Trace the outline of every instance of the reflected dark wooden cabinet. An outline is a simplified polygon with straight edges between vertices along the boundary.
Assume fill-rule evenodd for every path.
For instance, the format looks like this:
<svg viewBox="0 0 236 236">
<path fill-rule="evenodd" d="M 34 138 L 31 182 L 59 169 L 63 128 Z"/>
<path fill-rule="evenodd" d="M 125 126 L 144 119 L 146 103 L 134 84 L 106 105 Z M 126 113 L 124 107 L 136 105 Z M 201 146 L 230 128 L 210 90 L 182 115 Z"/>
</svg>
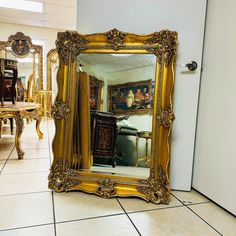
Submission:
<svg viewBox="0 0 236 236">
<path fill-rule="evenodd" d="M 113 113 L 105 112 L 92 111 L 90 112 L 91 118 L 91 150 L 93 157 L 93 162 L 96 164 L 111 164 L 114 168 L 116 164 L 115 157 L 115 145 L 117 133 L 116 117 L 114 117 Z"/>
<path fill-rule="evenodd" d="M 0 74 L 0 97 L 2 107 L 4 104 L 4 100 L 9 101 L 9 100 L 12 101 L 13 104 L 15 104 L 16 96 L 16 91 L 15 87 L 17 79 L 18 72 L 17 69 L 17 62 L 16 60 L 6 59 L 0 58 L 0 69 L 1 67 Z M 9 70 L 13 72 L 9 74 Z"/>
</svg>

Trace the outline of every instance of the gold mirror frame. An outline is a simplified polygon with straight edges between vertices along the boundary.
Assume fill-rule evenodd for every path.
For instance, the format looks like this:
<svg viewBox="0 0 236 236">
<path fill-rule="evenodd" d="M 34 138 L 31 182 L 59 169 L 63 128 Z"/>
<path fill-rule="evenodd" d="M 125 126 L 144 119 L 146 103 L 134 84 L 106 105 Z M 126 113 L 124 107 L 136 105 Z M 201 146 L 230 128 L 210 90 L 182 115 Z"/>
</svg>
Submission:
<svg viewBox="0 0 236 236">
<path fill-rule="evenodd" d="M 170 146 L 172 123 L 174 119 L 173 106 L 174 69 L 177 45 L 177 33 L 172 31 L 166 30 L 147 35 L 139 35 L 122 32 L 116 29 L 103 33 L 82 35 L 74 31 L 59 32 L 56 42 L 60 65 L 57 77 L 58 89 L 58 93 L 56 100 L 52 109 L 55 122 L 56 131 L 53 143 L 53 149 L 54 157 L 49 176 L 49 188 L 58 192 L 74 190 L 78 190 L 95 194 L 101 197 L 109 198 L 118 196 L 125 197 L 135 196 L 154 203 L 161 203 L 168 204 L 170 195 L 169 174 Z M 81 52 L 86 53 L 109 53 L 153 54 L 157 56 L 156 70 L 154 102 L 152 125 L 152 140 L 151 151 L 150 174 L 147 179 L 119 176 L 78 170 L 72 161 L 76 155 L 73 129 L 74 130 L 76 126 L 75 122 L 77 99 L 78 94 L 76 80 L 76 56 Z M 87 162 L 91 161 L 89 156 Z"/>
<path fill-rule="evenodd" d="M 43 88 L 43 46 L 39 45 L 32 44 L 32 41 L 30 37 L 21 32 L 18 32 L 14 35 L 10 35 L 8 39 L 8 41 L 0 41 L 0 57 L 2 57 L 2 52 L 5 51 L 5 56 L 7 59 L 7 52 L 6 47 L 11 47 L 13 55 L 19 58 L 23 58 L 30 54 L 30 49 L 34 49 L 33 50 L 32 54 L 38 54 L 38 90 L 42 90 Z"/>
</svg>

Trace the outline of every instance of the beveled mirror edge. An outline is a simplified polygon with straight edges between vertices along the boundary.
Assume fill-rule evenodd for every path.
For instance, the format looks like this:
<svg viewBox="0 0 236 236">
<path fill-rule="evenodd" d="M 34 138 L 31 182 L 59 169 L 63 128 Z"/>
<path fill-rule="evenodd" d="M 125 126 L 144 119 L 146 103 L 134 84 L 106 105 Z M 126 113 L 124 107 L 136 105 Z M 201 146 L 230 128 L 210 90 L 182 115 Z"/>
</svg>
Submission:
<svg viewBox="0 0 236 236">
<path fill-rule="evenodd" d="M 54 157 L 49 176 L 49 188 L 59 192 L 73 190 L 80 190 L 88 193 L 92 193 L 105 198 L 119 196 L 123 197 L 128 196 L 135 196 L 154 203 L 168 203 L 170 194 L 169 179 L 170 139 L 171 135 L 172 123 L 174 119 L 173 108 L 174 66 L 176 51 L 178 42 L 176 32 L 165 30 L 147 35 L 138 35 L 122 32 L 116 29 L 104 33 L 87 35 L 82 35 L 74 31 L 59 32 L 56 43 L 60 64 L 57 78 L 58 88 L 58 94 L 53 109 L 53 116 L 55 121 L 56 131 L 53 143 L 53 149 Z M 76 111 L 75 103 L 76 91 L 76 66 L 75 58 L 80 52 L 91 53 L 148 53 L 157 55 L 157 61 L 155 89 L 159 93 L 155 93 L 154 100 L 152 136 L 152 146 L 150 170 L 150 176 L 146 179 L 126 177 L 80 171 L 73 167 L 74 146 L 73 139 L 74 118 Z"/>
</svg>

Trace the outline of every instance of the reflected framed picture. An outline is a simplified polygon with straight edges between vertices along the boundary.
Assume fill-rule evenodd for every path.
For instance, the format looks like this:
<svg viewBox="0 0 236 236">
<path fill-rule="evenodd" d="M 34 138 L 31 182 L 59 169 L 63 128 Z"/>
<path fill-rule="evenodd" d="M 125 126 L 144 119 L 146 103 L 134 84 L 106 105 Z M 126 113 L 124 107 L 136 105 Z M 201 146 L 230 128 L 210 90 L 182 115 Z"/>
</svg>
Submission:
<svg viewBox="0 0 236 236">
<path fill-rule="evenodd" d="M 93 76 L 90 76 L 90 109 L 93 110 L 102 111 L 103 100 L 102 99 L 103 94 L 104 82 L 103 80 L 100 80 Z"/>
<path fill-rule="evenodd" d="M 110 85 L 108 87 L 108 110 L 109 112 L 113 112 L 115 114 L 135 114 L 146 113 L 152 111 L 153 102 L 152 101 L 152 80 L 144 80 L 146 81 L 130 82 L 122 84 Z"/>
</svg>

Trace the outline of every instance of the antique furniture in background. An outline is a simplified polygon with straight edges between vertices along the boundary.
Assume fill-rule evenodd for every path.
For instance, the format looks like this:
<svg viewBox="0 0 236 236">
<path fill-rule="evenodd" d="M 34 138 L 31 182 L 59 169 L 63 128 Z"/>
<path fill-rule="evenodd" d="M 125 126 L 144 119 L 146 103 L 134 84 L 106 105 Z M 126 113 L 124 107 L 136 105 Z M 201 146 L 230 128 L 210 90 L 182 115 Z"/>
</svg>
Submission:
<svg viewBox="0 0 236 236">
<path fill-rule="evenodd" d="M 93 110 L 90 112 L 90 116 L 91 122 L 90 121 L 91 135 L 91 151 L 94 159 L 93 160 L 94 163 L 106 163 L 106 161 L 110 159 L 111 160 L 111 164 L 114 168 L 116 164 L 115 157 L 115 144 L 117 133 L 116 117 L 111 113 L 94 111 Z"/>
<path fill-rule="evenodd" d="M 9 98 L 12 102 L 12 104 L 15 104 L 16 98 L 16 89 L 15 87 L 17 79 L 18 72 L 17 71 L 17 61 L 15 60 L 6 59 L 0 58 L 0 99 L 2 107 L 4 104 L 4 99 L 9 101 Z M 9 75 L 7 72 L 9 70 L 13 72 L 13 73 Z"/>
<path fill-rule="evenodd" d="M 152 138 L 152 133 L 148 131 L 139 131 L 138 133 L 137 131 L 136 140 L 136 145 L 137 159 L 136 166 L 139 166 L 139 162 L 145 160 L 146 164 L 146 166 L 148 166 L 148 162 L 150 162 L 150 159 L 148 159 L 148 140 Z M 146 140 L 145 157 L 141 158 L 139 156 L 139 139 L 142 138 Z"/>
<path fill-rule="evenodd" d="M 56 131 L 53 143 L 53 149 L 54 157 L 49 176 L 49 188 L 59 192 L 73 190 L 80 190 L 88 193 L 92 193 L 105 198 L 109 198 L 119 196 L 135 196 L 154 203 L 161 203 L 168 204 L 170 199 L 169 170 L 171 133 L 172 123 L 174 119 L 173 108 L 174 67 L 177 47 L 177 33 L 172 31 L 165 30 L 147 35 L 141 35 L 131 34 L 114 29 L 108 32 L 96 34 L 82 35 L 73 31 L 59 32 L 56 44 L 59 55 L 60 65 L 57 78 L 58 86 L 58 93 L 52 110 L 55 122 Z M 86 75 L 76 78 L 76 57 L 80 54 L 151 54 L 156 56 L 155 73 L 155 92 L 153 97 L 152 128 L 152 137 L 150 167 L 150 173 L 148 178 L 132 177 L 127 173 L 124 175 L 115 175 L 104 172 L 99 173 L 91 170 L 92 165 L 90 152 L 83 156 L 81 149 L 90 150 L 90 137 L 89 130 L 90 118 L 89 105 L 81 106 L 81 99 L 89 100 L 88 83 L 82 89 L 79 83 L 83 82 Z M 86 130 L 87 134 L 85 137 L 81 131 L 81 123 Z M 82 168 L 85 162 L 87 168 Z"/>
<path fill-rule="evenodd" d="M 21 135 L 23 131 L 24 126 L 24 122 L 23 119 L 35 119 L 36 121 L 36 129 L 39 139 L 43 139 L 43 135 L 40 129 L 40 124 L 42 117 L 41 109 L 39 104 L 23 102 L 19 102 L 15 104 L 11 104 L 10 102 L 6 102 L 4 106 L 0 106 L 0 119 L 11 118 L 15 119 L 16 125 L 15 143 L 18 156 L 18 159 L 23 159 L 24 155 L 24 151 L 22 150 L 20 141 Z M 1 125 L 0 123 L 0 127 L 1 129 Z"/>
<path fill-rule="evenodd" d="M 37 45 L 33 44 L 31 38 L 23 33 L 22 32 L 18 32 L 14 35 L 9 36 L 8 41 L 0 41 L 0 57 L 6 56 L 4 57 L 7 59 L 14 59 L 19 61 L 26 58 L 31 61 L 32 65 L 33 63 L 31 75 L 33 81 L 32 82 L 36 90 L 42 90 L 43 88 L 43 78 L 42 74 L 43 70 L 43 48 L 41 45 Z M 35 69 L 36 59 L 37 59 L 38 70 Z M 18 62 L 18 75 L 20 71 L 20 67 Z"/>
</svg>

